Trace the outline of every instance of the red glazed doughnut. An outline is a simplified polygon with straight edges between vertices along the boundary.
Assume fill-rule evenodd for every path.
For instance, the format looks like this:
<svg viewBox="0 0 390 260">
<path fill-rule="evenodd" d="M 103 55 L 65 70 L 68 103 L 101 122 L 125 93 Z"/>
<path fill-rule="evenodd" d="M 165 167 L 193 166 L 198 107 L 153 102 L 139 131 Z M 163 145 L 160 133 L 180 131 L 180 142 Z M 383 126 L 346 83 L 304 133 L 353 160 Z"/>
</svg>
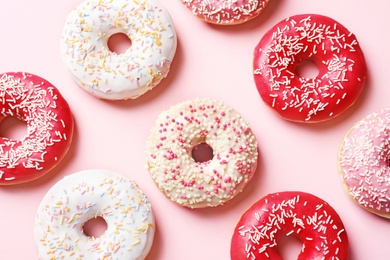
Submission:
<svg viewBox="0 0 390 260">
<path fill-rule="evenodd" d="M 342 25 L 329 17 L 311 14 L 303 14 L 290 17 L 280 22 L 264 35 L 254 51 L 254 77 L 257 88 L 263 101 L 283 118 L 292 121 L 313 123 L 327 120 L 339 115 L 355 103 L 362 91 L 366 80 L 367 70 L 363 53 L 354 34 L 350 32 Z M 299 76 L 296 71 L 300 63 L 305 60 L 312 60 L 318 68 L 319 72 L 317 76 L 310 78 Z"/>
<path fill-rule="evenodd" d="M 74 122 L 69 106 L 56 88 L 50 83 L 44 79 L 35 75 L 22 72 L 0 74 L 0 105 L 1 111 L 0 118 L 0 122 L 7 117 L 15 117 L 27 123 L 27 134 L 19 140 L 4 137 L 0 137 L 0 185 L 6 185 L 22 183 L 34 180 L 47 173 L 61 161 L 69 149 L 73 134 Z"/>
<path fill-rule="evenodd" d="M 233 1 L 229 0 L 181 0 L 187 8 L 191 10 L 194 15 L 203 20 L 209 23 L 221 25 L 231 25 L 240 24 L 250 20 L 257 17 L 263 10 L 268 4 L 269 0 L 237 0 Z"/>
<path fill-rule="evenodd" d="M 302 250 L 298 256 L 298 260 L 314 259 L 336 259 L 343 260 L 349 258 L 349 251 L 348 238 L 343 224 L 340 218 L 336 212 L 328 203 L 313 195 L 302 192 L 281 192 L 267 195 L 255 203 L 243 214 L 236 227 L 233 234 L 231 244 L 231 260 L 252 259 L 266 259 L 279 260 L 281 258 L 278 252 L 278 240 L 283 236 L 287 236 L 292 235 L 297 237 L 303 244 Z"/>
</svg>

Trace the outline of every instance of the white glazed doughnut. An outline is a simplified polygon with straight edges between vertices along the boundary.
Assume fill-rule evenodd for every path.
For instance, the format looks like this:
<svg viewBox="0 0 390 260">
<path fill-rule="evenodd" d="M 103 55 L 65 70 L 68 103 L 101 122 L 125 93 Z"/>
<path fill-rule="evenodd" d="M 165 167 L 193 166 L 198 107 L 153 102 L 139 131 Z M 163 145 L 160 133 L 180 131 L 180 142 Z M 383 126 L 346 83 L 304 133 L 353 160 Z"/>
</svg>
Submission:
<svg viewBox="0 0 390 260">
<path fill-rule="evenodd" d="M 68 15 L 63 31 L 60 48 L 63 61 L 78 85 L 83 89 L 99 98 L 113 100 L 134 99 L 155 87 L 168 74 L 172 60 L 176 51 L 177 39 L 173 23 L 168 13 L 161 4 L 154 0 L 91 0 L 83 2 Z M 130 49 L 121 54 L 112 53 L 107 44 L 109 37 L 117 33 L 125 33 L 131 41 Z"/>
<path fill-rule="evenodd" d="M 35 238 L 39 259 L 124 259 L 144 259 L 152 246 L 155 229 L 154 217 L 149 201 L 134 181 L 114 172 L 103 170 L 86 170 L 67 176 L 54 185 L 47 193 L 43 199 L 37 212 L 35 224 Z M 86 236 L 82 230 L 83 224 L 97 216 L 103 217 L 107 224 L 107 230 L 99 237 L 95 238 Z"/>
<path fill-rule="evenodd" d="M 180 103 L 161 113 L 151 131 L 147 144 L 147 167 L 159 189 L 172 201 L 190 208 L 198 208 L 218 206 L 231 199 L 241 191 L 252 177 L 257 166 L 258 153 L 256 139 L 247 121 L 236 111 L 226 105 L 222 102 L 206 98 L 198 98 Z M 203 162 L 197 162 L 193 159 L 192 150 L 202 143 L 207 143 L 213 150 L 213 159 Z"/>
</svg>

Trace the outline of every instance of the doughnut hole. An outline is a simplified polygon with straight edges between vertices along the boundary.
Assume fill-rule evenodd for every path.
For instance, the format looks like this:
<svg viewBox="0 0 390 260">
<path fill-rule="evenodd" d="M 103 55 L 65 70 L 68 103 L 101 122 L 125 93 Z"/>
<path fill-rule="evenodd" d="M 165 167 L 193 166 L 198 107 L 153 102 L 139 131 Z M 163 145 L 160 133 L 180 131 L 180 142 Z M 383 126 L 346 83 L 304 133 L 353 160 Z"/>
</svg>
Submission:
<svg viewBox="0 0 390 260">
<path fill-rule="evenodd" d="M 194 146 L 191 152 L 191 155 L 195 162 L 204 163 L 202 162 L 207 162 L 213 159 L 214 155 L 213 156 L 213 151 L 212 147 L 205 142 L 202 142 L 195 146 Z"/>
<path fill-rule="evenodd" d="M 308 58 L 309 59 L 304 59 L 300 61 L 297 65 L 295 72 L 299 77 L 304 78 L 315 78 L 317 77 L 319 73 L 319 69 L 317 65 L 313 60 Z"/>
<path fill-rule="evenodd" d="M 89 237 L 97 238 L 104 234 L 104 233 L 107 229 L 107 224 L 104 218 L 99 216 L 87 220 L 87 221 L 83 224 L 82 229 L 83 234 Z"/>
<path fill-rule="evenodd" d="M 124 33 L 118 32 L 120 33 L 116 33 L 110 36 L 107 41 L 107 45 L 110 51 L 117 54 L 122 54 L 124 53 L 131 47 L 132 43 L 131 39 Z"/>
<path fill-rule="evenodd" d="M 281 257 L 281 259 L 286 260 L 294 260 L 298 259 L 298 256 L 302 250 L 303 244 L 296 236 L 292 235 L 288 236 L 281 236 L 281 237 L 278 242 L 278 251 Z"/>
<path fill-rule="evenodd" d="M 27 135 L 27 123 L 24 121 L 12 116 L 10 116 L 3 118 L 0 122 L 0 136 L 5 138 L 17 140 L 20 140 Z"/>
</svg>

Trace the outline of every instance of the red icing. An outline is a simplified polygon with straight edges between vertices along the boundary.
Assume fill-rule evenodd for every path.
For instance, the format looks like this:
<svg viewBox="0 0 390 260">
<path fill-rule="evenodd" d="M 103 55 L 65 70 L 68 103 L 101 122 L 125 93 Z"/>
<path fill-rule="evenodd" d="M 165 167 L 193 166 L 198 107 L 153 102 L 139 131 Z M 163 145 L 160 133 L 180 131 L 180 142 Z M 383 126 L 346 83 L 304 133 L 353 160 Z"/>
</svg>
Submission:
<svg viewBox="0 0 390 260">
<path fill-rule="evenodd" d="M 340 114 L 355 103 L 363 89 L 366 79 L 366 65 L 362 51 L 355 36 L 342 25 L 329 17 L 311 14 L 293 16 L 280 22 L 266 33 L 256 47 L 254 53 L 254 77 L 257 88 L 264 102 L 278 113 L 284 119 L 301 122 L 318 122 L 330 119 Z M 305 59 L 311 59 L 318 68 L 319 72 L 317 76 L 312 78 L 299 77 L 296 72 L 297 66 Z"/>
<path fill-rule="evenodd" d="M 278 241 L 282 236 L 289 235 L 295 236 L 304 244 L 297 260 L 316 259 L 334 259 L 345 260 L 349 258 L 349 253 L 348 238 L 343 224 L 337 213 L 328 203 L 313 195 L 302 192 L 281 192 L 267 195 L 255 203 L 243 214 L 234 231 L 231 243 L 231 260 L 250 259 L 268 259 L 277 260 L 282 258 L 279 254 L 277 245 Z"/>
<path fill-rule="evenodd" d="M 38 178 L 47 173 L 61 161 L 69 149 L 73 134 L 74 123 L 70 108 L 59 92 L 51 83 L 40 77 L 30 74 L 22 72 L 0 74 L 0 121 L 9 116 L 14 116 L 27 123 L 27 135 L 18 140 L 8 138 L 4 137 L 0 137 L 0 185 L 5 185 L 16 184 L 30 181 Z"/>
</svg>

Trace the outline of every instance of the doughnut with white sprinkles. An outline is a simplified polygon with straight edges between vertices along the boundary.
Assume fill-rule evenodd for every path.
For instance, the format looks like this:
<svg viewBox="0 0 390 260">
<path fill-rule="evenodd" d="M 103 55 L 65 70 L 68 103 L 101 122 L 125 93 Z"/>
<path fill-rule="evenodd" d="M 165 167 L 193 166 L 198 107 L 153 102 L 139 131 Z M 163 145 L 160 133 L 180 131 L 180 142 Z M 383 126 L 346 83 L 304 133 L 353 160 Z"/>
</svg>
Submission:
<svg viewBox="0 0 390 260">
<path fill-rule="evenodd" d="M 194 15 L 203 20 L 209 23 L 221 25 L 232 25 L 241 24 L 257 17 L 264 9 L 267 5 L 270 0 L 181 0 L 187 8 L 191 10 Z"/>
<path fill-rule="evenodd" d="M 390 145 L 390 109 L 384 109 L 379 112 L 370 114 L 353 126 L 347 133 L 342 142 L 339 155 L 339 170 L 341 179 L 344 187 L 348 195 L 359 205 L 370 212 L 385 218 L 390 218 L 390 169 L 389 165 Z"/>
<path fill-rule="evenodd" d="M 347 233 L 341 219 L 337 213 L 328 203 L 317 197 L 311 194 L 303 192 L 298 192 L 286 191 L 277 193 L 269 194 L 252 205 L 241 217 L 234 230 L 231 242 L 231 260 L 240 260 L 245 259 L 258 260 L 281 259 L 278 250 L 278 241 L 283 236 L 295 236 L 303 243 L 302 248 L 298 256 L 298 260 L 314 259 L 349 260 L 349 245 Z"/>
<path fill-rule="evenodd" d="M 118 173 L 106 170 L 85 170 L 67 176 L 55 184 L 46 194 L 40 204 L 37 212 L 34 231 L 36 248 L 40 259 L 66 259 L 70 260 L 93 259 L 109 259 L 116 260 L 145 259 L 149 252 L 153 242 L 155 230 L 155 221 L 150 202 L 134 181 Z M 90 237 L 83 233 L 83 225 L 91 218 L 101 217 L 107 222 L 107 230 L 99 237 Z"/>
<path fill-rule="evenodd" d="M 158 187 L 171 201 L 190 208 L 201 208 L 222 205 L 237 195 L 251 179 L 257 166 L 258 155 L 256 139 L 248 123 L 239 113 L 222 102 L 207 98 L 197 98 L 174 105 L 160 114 L 155 124 L 152 128 L 147 143 L 146 153 L 147 159 L 147 168 Z M 192 150 L 204 142 L 213 149 L 213 156 L 210 160 L 201 162 L 193 160 Z"/>
<path fill-rule="evenodd" d="M 297 122 L 310 123 L 321 122 L 336 117 L 353 105 L 360 95 L 365 84 L 367 71 L 364 56 L 356 37 L 342 25 L 329 17 L 312 14 L 304 14 L 290 17 L 278 23 L 265 34 L 254 50 L 253 72 L 256 85 L 262 100 L 279 115 L 284 119 Z M 305 77 L 297 74 L 297 67 L 305 60 L 312 60 L 320 71 L 316 77 Z"/>
<path fill-rule="evenodd" d="M 68 104 L 56 87 L 46 80 L 38 76 L 29 73 L 21 72 L 12 72 L 0 74 L 0 122 L 7 117 L 14 117 L 26 123 L 28 133 L 19 140 L 6 137 L 0 137 L 0 185 L 7 185 L 25 183 L 36 179 L 46 174 L 59 164 L 69 150 L 73 136 L 74 122 L 72 114 Z"/>
<path fill-rule="evenodd" d="M 86 91 L 99 98 L 113 100 L 135 99 L 155 87 L 168 75 L 172 61 L 176 52 L 177 38 L 173 23 L 167 11 L 158 1 L 152 0 L 88 0 L 83 2 L 68 14 L 62 34 L 60 48 L 62 58 L 66 67 L 77 84 Z M 124 33 L 131 41 L 131 46 L 123 53 L 118 54 L 111 51 L 108 46 L 108 41 L 111 36 L 118 33 Z"/>
</svg>

